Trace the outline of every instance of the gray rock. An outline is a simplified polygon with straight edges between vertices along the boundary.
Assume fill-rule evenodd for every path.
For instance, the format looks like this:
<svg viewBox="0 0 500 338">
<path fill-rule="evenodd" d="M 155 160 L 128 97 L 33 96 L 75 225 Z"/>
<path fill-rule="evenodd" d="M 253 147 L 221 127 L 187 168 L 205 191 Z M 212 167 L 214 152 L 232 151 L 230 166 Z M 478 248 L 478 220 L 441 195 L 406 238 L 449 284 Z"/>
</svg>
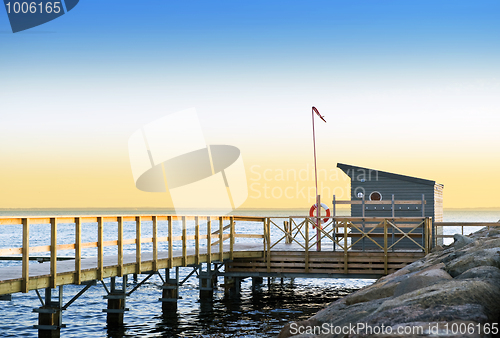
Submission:
<svg viewBox="0 0 500 338">
<path fill-rule="evenodd" d="M 401 323 L 418 322 L 452 321 L 455 320 L 466 321 L 468 320 L 483 323 L 487 322 L 488 320 L 484 307 L 478 304 L 470 304 L 447 306 L 449 305 L 439 305 L 428 308 L 418 304 L 402 306 L 387 309 L 383 311 L 370 315 L 365 318 L 366 323 L 373 326 L 383 324 L 387 326 L 395 326 Z"/>
<path fill-rule="evenodd" d="M 292 333 L 297 331 L 297 325 L 303 327 L 303 333 L 307 327 L 319 327 L 325 323 L 334 326 L 349 326 L 349 324 L 353 325 L 364 320 L 364 318 L 374 312 L 388 298 L 385 298 L 356 304 L 350 306 L 346 306 L 345 299 L 340 300 L 331 304 L 328 308 L 322 310 L 312 317 L 306 320 L 287 324 L 282 330 L 278 336 L 278 338 L 286 338 L 292 336 Z M 305 334 L 303 335 L 295 335 L 292 337 L 311 337 Z M 328 337 L 337 337 L 336 335 L 328 335 Z M 340 335 L 339 337 L 344 337 L 344 335 Z"/>
<path fill-rule="evenodd" d="M 496 248 L 500 249 L 500 238 L 492 236 L 484 239 L 477 240 L 475 243 L 476 243 L 476 247 L 469 248 L 468 250 L 473 250 L 471 251 L 478 250 L 492 248 Z"/>
<path fill-rule="evenodd" d="M 477 278 L 485 280 L 486 279 L 497 280 L 500 285 L 500 269 L 496 267 L 492 266 L 478 266 L 480 267 L 475 267 L 468 270 L 457 276 L 456 279 L 464 279 Z"/>
<path fill-rule="evenodd" d="M 303 321 L 294 322 L 286 324 L 285 326 L 279 334 L 277 338 L 285 338 L 293 336 L 297 338 L 306 338 L 315 337 L 314 335 L 304 334 L 297 335 L 296 333 L 304 332 L 305 333 L 308 327 L 312 327 L 312 328 L 316 327 L 321 326 L 321 323 L 311 318 Z"/>
<path fill-rule="evenodd" d="M 490 320 L 496 319 L 496 317 L 500 311 L 500 288 L 484 281 L 472 279 L 464 280 L 452 280 L 442 283 L 426 287 L 385 301 L 374 313 L 378 313 L 393 308 L 418 304 L 426 308 L 430 308 L 445 304 L 449 306 L 472 304 L 481 304 L 485 310 L 484 312 Z"/>
<path fill-rule="evenodd" d="M 410 292 L 427 287 L 428 286 L 447 281 L 453 278 L 445 271 L 440 268 L 432 268 L 432 267 L 421 272 L 415 274 L 404 280 L 400 282 L 394 290 L 393 296 L 397 297 Z M 444 264 L 440 264 L 437 266 L 444 266 Z"/>
<path fill-rule="evenodd" d="M 495 236 L 500 235 L 500 229 L 493 229 L 488 232 L 488 237 L 492 237 Z"/>
<path fill-rule="evenodd" d="M 455 249 L 460 249 L 464 247 L 469 244 L 474 242 L 474 239 L 464 236 L 460 234 L 454 234 L 453 239 L 454 237 L 454 245 Z"/>
<path fill-rule="evenodd" d="M 432 253 L 437 252 L 444 250 L 443 246 L 439 245 L 436 245 L 431 251 Z"/>
<path fill-rule="evenodd" d="M 482 323 L 466 320 L 466 321 L 461 320 L 459 321 L 454 321 L 416 322 L 407 322 L 390 326 L 392 334 L 369 334 L 369 333 L 349 335 L 349 338 L 369 337 L 386 338 L 402 337 L 407 338 L 432 337 L 443 336 L 449 338 L 481 338 L 490 337 L 484 335 L 483 332 L 479 333 L 479 330 L 475 330 L 471 335 L 468 331 L 466 335 L 464 335 L 459 332 L 457 334 L 453 334 L 450 329 L 454 325 L 460 326 L 461 325 L 477 327 L 477 325 Z M 415 331 L 411 333 L 398 336 L 394 333 L 398 331 L 399 326 L 404 330 L 410 328 Z"/>
<path fill-rule="evenodd" d="M 375 283 L 360 290 L 352 294 L 345 297 L 345 301 L 346 305 L 351 305 L 355 304 L 393 296 L 395 288 L 399 285 L 399 283 L 409 278 L 413 273 L 406 272 L 398 275 L 396 274 L 392 274 L 390 279 L 382 278 Z"/>
<path fill-rule="evenodd" d="M 412 326 L 431 323 L 441 330 L 437 335 L 443 335 L 445 324 L 458 323 L 469 323 L 473 325 L 495 322 L 500 318 L 500 233 L 485 228 L 467 237 L 456 234 L 454 244 L 435 251 L 390 275 L 381 278 L 375 283 L 337 301 L 307 320 L 299 322 L 299 325 L 320 327 L 324 324 L 335 327 L 342 327 L 364 323 L 374 326 L 389 326 L 395 329 L 400 326 Z M 319 334 L 305 334 L 293 337 L 299 338 L 326 337 L 373 337 L 368 334 L 351 335 Z M 289 323 L 278 336 L 282 338 L 291 336 Z M 404 335 L 408 337 L 435 336 L 436 332 L 428 330 L 421 335 Z M 462 337 L 461 335 L 455 336 L 446 335 L 449 337 Z M 466 337 L 476 337 L 471 334 Z M 385 337 L 383 334 L 376 337 Z"/>
<path fill-rule="evenodd" d="M 472 268 L 480 266 L 491 266 L 500 267 L 500 248 L 494 247 L 481 250 L 476 250 L 468 253 L 464 255 L 460 256 L 449 262 L 447 262 L 445 270 L 452 276 L 455 277 Z"/>
<path fill-rule="evenodd" d="M 334 325 L 347 325 L 350 323 L 356 323 L 364 319 L 365 317 L 374 312 L 386 301 L 390 298 L 384 298 L 371 301 L 360 303 L 355 304 L 350 306 L 340 307 L 333 311 L 325 312 L 321 311 L 311 318 L 318 321 L 322 323 L 331 323 Z"/>
</svg>

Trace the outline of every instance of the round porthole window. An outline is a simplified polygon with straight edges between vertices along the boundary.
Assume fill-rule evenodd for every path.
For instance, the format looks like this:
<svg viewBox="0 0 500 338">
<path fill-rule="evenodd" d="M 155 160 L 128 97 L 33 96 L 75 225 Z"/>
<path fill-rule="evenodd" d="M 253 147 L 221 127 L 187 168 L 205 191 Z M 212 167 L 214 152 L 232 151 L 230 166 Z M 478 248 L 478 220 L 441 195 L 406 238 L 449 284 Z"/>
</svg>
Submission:
<svg viewBox="0 0 500 338">
<path fill-rule="evenodd" d="M 370 194 L 369 199 L 372 201 L 378 201 L 382 200 L 382 196 L 379 192 L 375 191 Z"/>
</svg>

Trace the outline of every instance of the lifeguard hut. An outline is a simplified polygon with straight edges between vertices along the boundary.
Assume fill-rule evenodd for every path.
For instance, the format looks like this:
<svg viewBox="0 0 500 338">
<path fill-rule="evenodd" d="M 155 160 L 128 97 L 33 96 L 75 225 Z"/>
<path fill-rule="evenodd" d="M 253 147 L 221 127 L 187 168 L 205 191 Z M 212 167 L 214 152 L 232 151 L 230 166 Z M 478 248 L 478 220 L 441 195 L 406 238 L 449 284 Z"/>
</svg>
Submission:
<svg viewBox="0 0 500 338">
<path fill-rule="evenodd" d="M 432 217 L 433 222 L 443 222 L 443 185 L 430 180 L 398 174 L 346 164 L 338 163 L 337 167 L 341 169 L 351 180 L 351 201 L 361 201 L 361 203 L 351 204 L 351 217 Z M 363 203 L 366 201 L 390 201 L 393 203 L 381 204 Z M 436 228 L 433 224 L 433 235 L 442 235 L 442 228 Z M 410 204 L 397 204 L 397 201 L 420 201 L 420 203 Z M 402 241 L 401 245 L 410 245 L 412 244 Z M 365 243 L 369 248 L 371 243 Z M 334 206 L 336 202 L 334 197 Z"/>
</svg>

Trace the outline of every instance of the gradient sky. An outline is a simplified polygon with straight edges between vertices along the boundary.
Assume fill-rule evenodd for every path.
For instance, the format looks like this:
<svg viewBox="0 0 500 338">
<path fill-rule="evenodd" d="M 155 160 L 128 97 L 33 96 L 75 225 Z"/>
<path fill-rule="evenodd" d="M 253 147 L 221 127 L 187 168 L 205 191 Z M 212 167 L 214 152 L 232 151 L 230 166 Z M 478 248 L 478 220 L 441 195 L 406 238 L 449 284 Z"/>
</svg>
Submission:
<svg viewBox="0 0 500 338">
<path fill-rule="evenodd" d="M 66 15 L 36 28 L 12 34 L 6 12 L 0 7 L 0 208 L 151 207 L 171 207 L 169 193 L 146 193 L 135 189 L 128 156 L 128 139 L 135 130 L 168 114 L 195 106 L 208 144 L 230 144 L 240 148 L 247 172 L 250 197 L 242 207 L 308 207 L 314 200 L 298 193 L 313 186 L 312 163 L 311 105 L 315 105 L 329 122 L 317 124 L 318 166 L 328 174 L 320 177 L 324 195 L 347 193 L 349 182 L 334 166 L 340 162 L 434 180 L 445 185 L 445 207 L 500 207 L 500 132 L 500 1 L 166 1 L 84 0 Z M 308 177 L 279 176 L 281 172 L 298 173 L 302 170 Z M 282 195 L 287 187 L 290 198 Z"/>
</svg>

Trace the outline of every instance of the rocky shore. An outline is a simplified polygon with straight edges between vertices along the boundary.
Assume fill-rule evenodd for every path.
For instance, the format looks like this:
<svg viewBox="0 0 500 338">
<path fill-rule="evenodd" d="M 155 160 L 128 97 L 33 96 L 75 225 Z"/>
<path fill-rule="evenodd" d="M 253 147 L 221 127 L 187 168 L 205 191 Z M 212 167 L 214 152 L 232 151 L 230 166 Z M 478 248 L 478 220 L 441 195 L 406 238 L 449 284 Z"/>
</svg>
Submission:
<svg viewBox="0 0 500 338">
<path fill-rule="evenodd" d="M 423 337 L 430 336 L 457 337 L 493 337 L 500 336 L 500 240 L 500 228 L 488 230 L 486 228 L 468 236 L 454 235 L 455 242 L 448 246 L 435 248 L 432 253 L 390 275 L 381 278 L 375 283 L 336 301 L 307 320 L 287 324 L 277 337 L 365 337 L 369 336 L 384 337 Z"/>
</svg>

